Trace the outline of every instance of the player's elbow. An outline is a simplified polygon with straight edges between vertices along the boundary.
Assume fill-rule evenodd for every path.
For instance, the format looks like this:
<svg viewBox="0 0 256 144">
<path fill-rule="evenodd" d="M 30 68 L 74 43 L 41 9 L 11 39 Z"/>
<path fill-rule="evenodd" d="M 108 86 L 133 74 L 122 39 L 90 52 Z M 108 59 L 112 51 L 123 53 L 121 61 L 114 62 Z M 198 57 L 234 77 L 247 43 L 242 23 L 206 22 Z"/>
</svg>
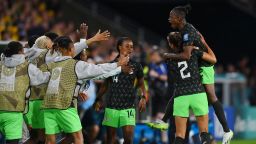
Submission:
<svg viewBox="0 0 256 144">
<path fill-rule="evenodd" d="M 217 63 L 217 59 L 215 57 L 214 62 L 215 65 Z"/>
<path fill-rule="evenodd" d="M 216 58 L 212 58 L 210 62 L 212 63 L 210 64 L 216 64 L 217 63 L 217 59 Z"/>
<path fill-rule="evenodd" d="M 191 54 L 183 54 L 183 56 L 182 56 L 184 60 L 189 60 L 191 56 Z"/>
<path fill-rule="evenodd" d="M 191 56 L 191 54 L 186 54 L 184 57 L 185 60 L 189 60 Z"/>
</svg>

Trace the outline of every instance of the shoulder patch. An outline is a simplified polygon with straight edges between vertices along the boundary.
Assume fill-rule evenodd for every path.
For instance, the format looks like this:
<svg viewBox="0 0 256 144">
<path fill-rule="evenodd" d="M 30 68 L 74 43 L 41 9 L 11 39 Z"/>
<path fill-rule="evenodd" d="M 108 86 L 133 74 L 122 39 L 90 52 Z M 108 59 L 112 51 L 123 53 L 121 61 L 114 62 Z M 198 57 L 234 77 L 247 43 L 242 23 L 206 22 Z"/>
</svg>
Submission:
<svg viewBox="0 0 256 144">
<path fill-rule="evenodd" d="M 189 34 L 187 33 L 183 35 L 183 41 L 188 41 L 190 39 L 188 38 Z"/>
</svg>

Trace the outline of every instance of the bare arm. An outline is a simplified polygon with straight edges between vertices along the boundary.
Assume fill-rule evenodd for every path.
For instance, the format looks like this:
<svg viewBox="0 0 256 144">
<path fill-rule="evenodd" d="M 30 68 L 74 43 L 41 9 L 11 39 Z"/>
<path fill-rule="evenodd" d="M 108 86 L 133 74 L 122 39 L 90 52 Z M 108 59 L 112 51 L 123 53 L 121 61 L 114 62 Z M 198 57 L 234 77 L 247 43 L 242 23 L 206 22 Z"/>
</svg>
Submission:
<svg viewBox="0 0 256 144">
<path fill-rule="evenodd" d="M 108 88 L 108 80 L 106 80 L 102 85 L 100 88 L 96 98 L 96 100 L 94 104 L 94 107 L 96 111 L 100 111 L 102 107 L 103 103 L 103 97 L 106 92 L 107 92 Z"/>
<path fill-rule="evenodd" d="M 145 111 L 146 107 L 146 103 L 148 99 L 147 91 L 146 91 L 144 82 L 144 78 L 142 77 L 143 78 L 139 78 L 138 81 L 138 85 L 140 88 L 142 92 L 142 96 L 139 103 L 139 108 L 140 112 Z"/>
<path fill-rule="evenodd" d="M 188 60 L 190 59 L 192 50 L 196 48 L 193 46 L 185 46 L 183 47 L 184 51 L 180 53 L 175 54 L 177 53 L 165 53 L 163 57 L 166 59 L 179 60 Z"/>
<path fill-rule="evenodd" d="M 199 33 L 199 34 L 201 38 L 202 43 L 204 44 L 208 51 L 208 53 L 205 53 L 204 51 L 202 58 L 204 60 L 212 64 L 215 64 L 217 61 L 216 57 L 214 53 L 205 40 L 201 33 Z"/>
<path fill-rule="evenodd" d="M 210 62 L 208 63 L 214 64 L 218 61 L 217 60 L 214 54 L 211 49 L 207 51 L 209 52 L 208 53 L 204 52 L 203 53 L 202 59 L 205 61 Z"/>
<path fill-rule="evenodd" d="M 99 91 L 97 95 L 97 98 L 95 99 L 102 101 L 103 97 L 103 95 L 107 92 L 108 88 L 108 80 L 106 80 L 100 87 Z"/>
<path fill-rule="evenodd" d="M 86 41 L 87 45 L 90 45 L 95 42 L 103 41 L 108 40 L 110 36 L 110 32 L 107 30 L 101 33 L 101 30 L 99 30 L 94 36 Z"/>
<path fill-rule="evenodd" d="M 147 92 L 145 88 L 144 79 L 145 78 L 142 78 L 138 79 L 138 85 L 140 88 L 142 92 L 142 96 L 146 98 L 147 100 Z"/>
</svg>

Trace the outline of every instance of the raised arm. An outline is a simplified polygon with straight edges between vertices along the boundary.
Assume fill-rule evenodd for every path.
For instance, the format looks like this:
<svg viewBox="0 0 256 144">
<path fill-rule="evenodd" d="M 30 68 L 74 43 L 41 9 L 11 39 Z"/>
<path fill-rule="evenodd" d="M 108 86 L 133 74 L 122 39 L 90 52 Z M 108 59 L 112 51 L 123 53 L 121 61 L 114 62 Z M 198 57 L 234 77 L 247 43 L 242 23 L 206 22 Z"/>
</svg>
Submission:
<svg viewBox="0 0 256 144">
<path fill-rule="evenodd" d="M 103 41 L 108 40 L 110 36 L 110 32 L 107 30 L 101 33 L 101 30 L 97 30 L 99 31 L 91 38 L 86 41 L 87 45 L 89 45 L 95 42 Z"/>
<path fill-rule="evenodd" d="M 217 61 L 216 57 L 214 53 L 205 40 L 202 34 L 200 32 L 199 34 L 201 38 L 201 42 L 204 44 L 208 51 L 208 53 L 205 53 L 204 51 L 202 58 L 204 60 L 212 64 L 215 64 Z"/>
<path fill-rule="evenodd" d="M 104 40 L 108 40 L 110 35 L 110 32 L 106 31 L 105 31 L 101 33 L 100 29 L 93 37 L 87 40 L 85 39 L 80 39 L 80 42 L 78 42 L 74 44 L 75 50 L 75 55 L 77 55 L 84 49 L 88 48 L 88 46 L 95 42 L 104 41 Z"/>
<path fill-rule="evenodd" d="M 167 59 L 178 60 L 188 60 L 190 59 L 192 50 L 196 48 L 197 47 L 191 46 L 184 46 L 183 51 L 180 53 L 165 53 L 163 54 L 163 58 Z"/>
</svg>

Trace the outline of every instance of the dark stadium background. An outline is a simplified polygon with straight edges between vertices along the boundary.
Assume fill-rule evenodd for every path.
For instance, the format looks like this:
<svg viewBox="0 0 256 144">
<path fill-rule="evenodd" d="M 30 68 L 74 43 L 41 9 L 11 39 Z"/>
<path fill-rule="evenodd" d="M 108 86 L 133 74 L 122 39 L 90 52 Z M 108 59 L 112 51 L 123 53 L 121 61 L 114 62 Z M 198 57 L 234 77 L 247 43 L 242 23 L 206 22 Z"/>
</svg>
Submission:
<svg viewBox="0 0 256 144">
<path fill-rule="evenodd" d="M 256 19 L 233 6 L 225 0 L 195 0 L 191 2 L 192 10 L 190 13 L 188 18 L 190 23 L 192 23 L 205 37 L 207 41 L 217 54 L 218 61 L 225 64 L 232 63 L 232 61 L 239 59 L 244 56 L 248 56 L 252 58 L 255 56 L 256 48 L 254 43 L 256 36 Z M 102 3 L 112 8 L 133 20 L 137 22 L 165 38 L 168 32 L 172 31 L 169 24 L 167 20 L 169 15 L 170 10 L 175 6 L 181 4 L 186 4 L 188 0 L 179 0 L 178 2 L 173 0 L 97 0 Z"/>
</svg>

